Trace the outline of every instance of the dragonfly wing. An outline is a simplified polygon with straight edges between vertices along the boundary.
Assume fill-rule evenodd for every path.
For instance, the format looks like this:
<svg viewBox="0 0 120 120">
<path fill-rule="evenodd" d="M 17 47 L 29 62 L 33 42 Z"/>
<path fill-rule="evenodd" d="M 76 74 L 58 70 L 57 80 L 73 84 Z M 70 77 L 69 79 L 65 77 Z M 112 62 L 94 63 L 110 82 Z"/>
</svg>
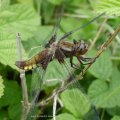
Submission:
<svg viewBox="0 0 120 120">
<path fill-rule="evenodd" d="M 32 72 L 31 86 L 30 95 L 30 109 L 28 115 L 28 120 L 33 120 L 31 119 L 35 118 L 35 114 L 37 109 L 36 105 L 40 92 L 42 88 L 43 83 L 45 74 L 45 70 L 40 67 L 33 69 Z"/>
<path fill-rule="evenodd" d="M 38 67 L 34 69 L 33 70 L 32 78 L 31 83 L 30 99 L 31 104 L 30 107 L 31 105 L 30 110 L 28 115 L 28 119 L 32 120 L 31 119 L 33 118 L 31 117 L 36 117 L 34 115 L 36 112 L 36 108 L 37 110 L 36 104 L 37 104 L 40 93 L 43 86 L 44 79 L 45 77 L 46 69 L 43 69 L 42 66 L 40 67 Z M 45 59 L 44 60 L 44 64 L 45 62 L 46 66 L 48 65 L 51 59 L 52 55 L 53 54 L 47 54 Z"/>
<path fill-rule="evenodd" d="M 53 29 L 52 35 L 49 39 L 47 44 L 45 44 L 45 48 L 50 47 L 51 44 L 57 40 L 57 38 L 56 40 L 57 35 L 60 25 L 61 19 L 63 15 L 63 6 L 59 8 L 58 13 L 58 19 Z"/>
<path fill-rule="evenodd" d="M 90 101 L 89 96 L 88 98 L 87 94 L 80 83 L 80 82 L 76 77 L 73 71 L 72 73 L 71 70 L 72 70 L 69 63 L 65 60 L 63 64 L 64 70 L 68 76 L 67 80 L 66 78 L 66 83 L 70 82 L 73 84 L 69 84 L 71 85 L 61 88 L 63 89 L 63 88 L 65 89 L 61 95 L 62 101 L 63 99 L 63 105 L 65 102 L 65 108 L 69 110 L 68 111 L 72 113 L 77 117 L 81 117 L 87 119 L 85 120 L 90 120 L 90 117 L 93 120 L 100 120 L 99 117 L 99 116 L 95 107 Z M 74 107 L 73 106 L 75 107 L 70 110 L 70 107 Z M 67 102 L 66 103 L 65 98 L 67 98 Z"/>
<path fill-rule="evenodd" d="M 35 100 L 36 96 L 35 98 L 37 91 L 38 91 L 42 89 L 42 86 L 45 74 L 45 70 L 40 67 L 39 67 L 37 68 L 36 68 L 32 70 L 32 75 L 31 86 L 30 99 L 30 100 L 33 104 L 35 101 Z"/>
</svg>

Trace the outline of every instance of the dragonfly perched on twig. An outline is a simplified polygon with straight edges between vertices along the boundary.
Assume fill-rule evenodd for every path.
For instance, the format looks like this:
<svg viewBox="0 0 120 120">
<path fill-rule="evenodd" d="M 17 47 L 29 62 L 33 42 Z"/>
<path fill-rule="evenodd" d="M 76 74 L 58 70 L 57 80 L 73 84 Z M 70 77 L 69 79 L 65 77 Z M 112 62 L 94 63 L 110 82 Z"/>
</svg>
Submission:
<svg viewBox="0 0 120 120">
<path fill-rule="evenodd" d="M 82 40 L 79 41 L 73 40 L 73 42 L 66 41 L 65 38 L 66 38 L 71 35 L 75 32 L 81 29 L 97 19 L 97 18 L 101 17 L 104 13 L 101 14 L 93 19 L 87 23 L 67 33 L 58 39 L 57 37 L 57 33 L 59 28 L 61 19 L 63 12 L 63 10 L 60 11 L 62 11 L 60 15 L 59 16 L 57 23 L 55 26 L 53 33 L 51 37 L 48 41 L 49 42 L 45 44 L 44 49 L 37 54 L 31 58 L 23 61 L 16 61 L 16 66 L 21 69 L 26 70 L 24 71 L 32 70 L 32 69 L 36 71 L 37 74 L 38 72 L 38 81 L 35 81 L 36 74 L 35 77 L 33 74 L 33 80 L 35 84 L 36 82 L 36 86 L 33 86 L 32 89 L 32 100 L 31 104 L 34 105 L 38 99 L 38 97 L 40 93 L 41 87 L 42 87 L 45 75 L 45 73 L 50 62 L 54 61 L 56 58 L 60 64 L 64 65 L 65 68 L 69 75 L 72 80 L 76 79 L 75 78 L 73 74 L 74 73 L 71 73 L 70 69 L 66 62 L 66 58 L 69 58 L 69 61 L 72 68 L 79 69 L 79 66 L 73 63 L 73 57 L 76 57 L 80 64 L 84 65 L 87 64 L 91 64 L 96 59 L 84 57 L 83 56 L 88 50 L 88 44 L 86 43 Z M 78 87 L 82 87 L 77 85 L 79 84 L 78 83 L 73 84 L 77 86 Z M 42 70 L 42 73 L 41 73 L 39 68 L 43 69 Z M 85 62 L 87 63 L 84 63 Z"/>
</svg>

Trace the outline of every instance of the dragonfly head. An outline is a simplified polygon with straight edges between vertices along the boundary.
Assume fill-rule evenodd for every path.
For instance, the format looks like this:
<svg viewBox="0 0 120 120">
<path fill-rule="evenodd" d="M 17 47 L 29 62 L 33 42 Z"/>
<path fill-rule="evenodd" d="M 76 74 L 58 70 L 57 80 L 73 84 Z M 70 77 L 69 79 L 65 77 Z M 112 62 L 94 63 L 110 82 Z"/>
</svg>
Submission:
<svg viewBox="0 0 120 120">
<path fill-rule="evenodd" d="M 82 40 L 81 39 L 79 43 L 78 41 L 77 53 L 78 51 L 80 55 L 81 55 L 85 54 L 88 50 L 88 44 L 87 44 Z"/>
</svg>

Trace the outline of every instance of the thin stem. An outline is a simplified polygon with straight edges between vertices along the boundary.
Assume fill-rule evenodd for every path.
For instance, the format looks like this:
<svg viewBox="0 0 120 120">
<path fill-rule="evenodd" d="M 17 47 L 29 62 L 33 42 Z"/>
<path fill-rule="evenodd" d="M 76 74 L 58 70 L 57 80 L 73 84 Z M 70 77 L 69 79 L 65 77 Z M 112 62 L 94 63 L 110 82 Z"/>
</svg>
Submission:
<svg viewBox="0 0 120 120">
<path fill-rule="evenodd" d="M 98 39 L 100 35 L 103 30 L 106 23 L 108 19 L 108 17 L 106 17 L 103 22 L 96 35 L 91 44 L 89 48 L 89 50 L 91 50 Z"/>
<path fill-rule="evenodd" d="M 114 29 L 108 24 L 106 24 L 106 27 L 110 33 L 110 34 L 114 32 Z M 120 38 L 117 34 L 116 39 L 117 41 L 120 45 Z"/>
<path fill-rule="evenodd" d="M 57 103 L 57 99 L 58 95 L 57 94 L 54 96 L 53 105 L 53 120 L 56 120 L 56 111 Z"/>
<path fill-rule="evenodd" d="M 83 15 L 74 14 L 64 13 L 64 16 L 76 18 L 83 18 L 81 19 L 89 18 L 89 16 Z"/>
<path fill-rule="evenodd" d="M 57 101 L 58 99 L 58 103 L 59 103 L 61 108 L 64 107 L 64 106 L 60 98 L 58 97 Z"/>
<path fill-rule="evenodd" d="M 120 61 L 120 57 L 113 57 L 115 56 L 111 57 L 111 61 L 112 60 Z"/>
<path fill-rule="evenodd" d="M 26 120 L 29 109 L 29 104 L 28 97 L 27 88 L 25 75 L 25 71 L 21 70 L 20 71 L 20 76 L 22 88 L 23 101 L 22 102 L 23 104 L 23 108 L 21 120 Z M 21 42 L 21 36 L 19 32 L 17 35 L 17 39 L 15 40 L 17 40 L 18 54 L 18 60 L 21 61 L 22 59 L 22 55 Z"/>
</svg>

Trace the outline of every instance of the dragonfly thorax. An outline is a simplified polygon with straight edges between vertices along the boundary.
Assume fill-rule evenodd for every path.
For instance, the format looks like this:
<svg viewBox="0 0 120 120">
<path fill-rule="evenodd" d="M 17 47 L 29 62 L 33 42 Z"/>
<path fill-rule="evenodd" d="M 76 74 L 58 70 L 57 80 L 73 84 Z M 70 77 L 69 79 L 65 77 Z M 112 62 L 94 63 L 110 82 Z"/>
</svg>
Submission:
<svg viewBox="0 0 120 120">
<path fill-rule="evenodd" d="M 57 46 L 58 43 L 57 42 L 53 42 L 50 46 L 49 50 L 54 54 L 56 50 L 58 45 Z"/>
</svg>

